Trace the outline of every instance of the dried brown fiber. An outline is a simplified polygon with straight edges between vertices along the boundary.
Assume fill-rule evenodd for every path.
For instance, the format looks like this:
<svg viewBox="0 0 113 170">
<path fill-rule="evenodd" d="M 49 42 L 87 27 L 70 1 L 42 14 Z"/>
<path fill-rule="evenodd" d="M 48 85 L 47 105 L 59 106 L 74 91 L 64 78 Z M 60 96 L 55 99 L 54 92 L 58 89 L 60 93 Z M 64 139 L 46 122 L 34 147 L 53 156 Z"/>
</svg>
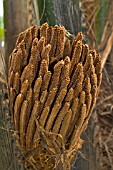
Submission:
<svg viewBox="0 0 113 170">
<path fill-rule="evenodd" d="M 39 27 L 34 26 L 21 33 L 18 38 L 14 49 L 9 60 L 9 66 L 8 81 L 10 100 L 10 111 L 14 121 L 14 129 L 17 133 L 16 138 L 16 144 L 22 157 L 22 163 L 27 168 L 41 170 L 47 170 L 58 169 L 69 170 L 74 157 L 77 151 L 82 145 L 82 141 L 80 137 L 82 133 L 85 129 L 96 102 L 97 95 L 99 90 L 102 74 L 100 55 L 94 50 L 90 50 L 87 44 L 82 44 L 83 36 L 81 32 L 75 37 L 71 43 L 68 37 L 68 33 L 64 27 L 55 26 L 51 27 L 46 23 Z"/>
</svg>

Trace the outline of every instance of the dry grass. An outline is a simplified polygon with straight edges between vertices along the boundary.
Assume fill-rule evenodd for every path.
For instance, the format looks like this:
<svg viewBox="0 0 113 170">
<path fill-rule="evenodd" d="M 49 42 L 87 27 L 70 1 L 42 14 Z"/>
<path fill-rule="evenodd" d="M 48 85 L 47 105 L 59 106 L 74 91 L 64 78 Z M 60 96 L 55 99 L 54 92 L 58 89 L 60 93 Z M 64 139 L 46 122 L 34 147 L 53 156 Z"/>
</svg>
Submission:
<svg viewBox="0 0 113 170">
<path fill-rule="evenodd" d="M 112 71 L 112 64 L 111 66 L 110 64 L 108 69 L 107 65 L 106 63 L 107 71 L 106 73 L 103 69 L 103 78 L 100 90 L 100 92 L 98 100 L 96 109 L 97 111 L 98 127 L 95 138 L 96 138 L 96 142 L 98 149 L 97 159 L 98 158 L 99 158 L 100 166 L 101 169 L 104 170 L 112 170 L 113 168 L 113 125 L 112 127 L 113 121 L 113 96 L 112 79 L 113 74 Z M 109 74 L 109 78 L 108 76 Z"/>
</svg>

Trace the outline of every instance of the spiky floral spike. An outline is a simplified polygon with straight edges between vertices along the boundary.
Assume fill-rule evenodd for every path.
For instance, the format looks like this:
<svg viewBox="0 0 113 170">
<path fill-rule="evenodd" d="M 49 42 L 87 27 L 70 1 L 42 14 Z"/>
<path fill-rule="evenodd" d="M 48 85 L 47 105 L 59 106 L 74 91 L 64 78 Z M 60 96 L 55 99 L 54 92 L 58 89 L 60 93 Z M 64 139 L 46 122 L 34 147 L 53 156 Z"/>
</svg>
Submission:
<svg viewBox="0 0 113 170">
<path fill-rule="evenodd" d="M 8 85 L 9 87 L 13 87 L 13 82 L 15 73 L 14 75 L 14 71 L 11 71 L 10 76 L 9 78 L 8 76 Z"/>
<path fill-rule="evenodd" d="M 59 60 L 63 58 L 64 45 L 65 41 L 65 32 L 66 32 L 64 27 L 59 27 L 58 32 L 58 34 L 57 38 L 58 36 L 57 44 L 60 44 L 56 47 L 56 51 L 55 56 L 57 60 Z"/>
<path fill-rule="evenodd" d="M 82 143 L 80 138 L 83 131 L 85 130 L 92 112 L 95 105 L 97 96 L 101 81 L 102 73 L 100 55 L 96 54 L 96 50 L 89 50 L 88 44 L 82 45 L 83 34 L 80 32 L 72 41 L 68 40 L 70 34 L 62 27 L 57 26 L 51 27 L 46 23 L 40 27 L 34 26 L 28 29 L 19 35 L 15 48 L 10 56 L 9 63 L 8 83 L 10 100 L 9 107 L 14 123 L 14 129 L 17 133 L 16 138 L 16 143 L 22 157 L 22 163 L 31 169 L 43 169 L 52 170 L 56 165 L 56 169 L 64 169 L 69 170 L 72 159 L 76 154 L 77 150 L 81 147 Z"/>
<path fill-rule="evenodd" d="M 51 114 L 49 116 L 45 129 L 48 131 L 50 131 L 52 127 L 58 112 L 59 112 L 60 107 L 61 109 L 61 104 L 60 103 L 56 103 L 52 109 Z"/>
<path fill-rule="evenodd" d="M 34 101 L 39 99 L 39 96 L 42 82 L 42 77 L 38 77 L 35 82 L 33 91 L 34 93 L 34 97 L 33 95 Z"/>
<path fill-rule="evenodd" d="M 72 88 L 70 88 L 69 91 L 66 96 L 65 101 L 67 102 L 73 99 L 74 91 L 74 89 Z"/>
<path fill-rule="evenodd" d="M 47 45 L 47 36 L 48 24 L 46 22 L 45 25 L 44 23 L 40 29 L 40 37 L 44 37 L 45 38 L 45 42 Z"/>
<path fill-rule="evenodd" d="M 14 107 L 14 119 L 15 129 L 18 133 L 19 131 L 20 117 L 20 113 L 22 104 L 23 102 L 23 98 L 22 94 L 19 94 L 16 99 Z"/>
<path fill-rule="evenodd" d="M 75 81 L 79 80 L 78 76 L 79 78 L 80 74 L 82 79 L 83 75 L 83 67 L 82 63 L 78 63 L 76 67 L 75 68 L 74 72 L 71 74 L 71 78 L 69 86 L 70 89 L 70 87 L 74 87 L 78 84 L 75 84 Z"/>
<path fill-rule="evenodd" d="M 79 98 L 79 104 L 81 105 L 85 103 L 85 91 L 82 91 Z"/>
<path fill-rule="evenodd" d="M 80 32 L 76 35 L 78 36 L 74 36 L 76 37 L 73 39 L 72 46 L 74 50 L 76 44 L 78 41 L 82 41 L 83 40 L 83 36 L 82 32 Z"/>
<path fill-rule="evenodd" d="M 92 53 L 93 58 L 94 62 L 96 58 L 96 51 L 94 50 L 90 50 L 91 55 Z"/>
<path fill-rule="evenodd" d="M 85 63 L 85 61 L 87 57 L 89 50 L 89 48 L 87 44 L 83 45 L 82 46 L 82 51 L 81 60 L 79 60 L 83 63 Z"/>
<path fill-rule="evenodd" d="M 35 26 L 33 26 L 32 29 L 31 33 L 32 31 L 32 40 L 36 39 L 34 38 L 39 38 L 38 35 L 39 27 Z"/>
<path fill-rule="evenodd" d="M 66 58 L 64 60 L 64 68 L 63 66 L 61 76 L 61 80 L 62 82 L 65 78 L 69 78 L 70 70 L 71 62 L 70 64 L 70 59 L 67 55 Z"/>
<path fill-rule="evenodd" d="M 66 94 L 68 95 L 66 96 L 64 106 L 63 105 L 61 109 L 63 109 L 61 111 L 58 109 L 56 113 L 55 112 L 53 117 L 52 111 L 50 117 L 49 118 L 49 122 L 50 120 L 52 125 L 52 121 L 51 118 L 55 118 L 57 115 L 58 119 L 57 117 L 58 120 L 54 121 L 56 122 L 56 125 L 58 121 L 60 123 L 59 119 L 63 119 L 64 115 L 66 112 L 67 111 L 64 111 L 66 106 L 67 109 L 70 105 L 70 103 L 73 97 L 73 94 L 74 92 L 72 88 L 68 91 L 70 92 Z M 57 105 L 60 107 L 61 107 L 61 105 Z M 54 109 L 56 107 L 53 107 L 53 111 Z M 54 127 L 53 127 L 53 129 L 57 129 Z M 55 132 L 54 130 L 52 131 Z M 58 112 L 59 110 L 60 112 Z M 65 93 L 64 94 L 65 96 Z M 62 97 L 62 99 L 63 99 L 63 98 Z M 58 100 L 57 99 L 57 101 L 58 101 Z M 62 100 L 61 99 L 61 101 L 62 101 Z M 59 104 L 60 104 L 60 103 L 59 102 Z M 47 123 L 48 123 L 48 122 L 47 121 Z"/>
<path fill-rule="evenodd" d="M 28 108 L 29 104 L 28 106 L 28 102 L 26 99 L 22 104 L 21 110 L 20 113 L 20 125 L 19 123 L 20 127 L 19 125 L 20 129 L 19 127 L 20 131 L 19 129 L 20 135 L 20 144 L 24 150 L 25 148 L 25 141 L 26 131 L 28 123 L 28 121 L 27 121 L 29 117 Z"/>
<path fill-rule="evenodd" d="M 80 96 L 79 95 L 82 91 L 82 82 L 78 82 L 78 83 L 75 88 L 74 91 L 74 96 L 76 97 Z"/>
<path fill-rule="evenodd" d="M 83 90 L 84 90 L 86 94 L 90 94 L 91 88 L 90 78 L 88 77 L 84 79 L 83 86 Z"/>
<path fill-rule="evenodd" d="M 28 80 L 28 82 L 31 77 L 30 78 L 31 71 L 30 73 L 31 69 L 31 68 L 35 67 L 31 64 L 28 64 L 24 69 L 21 76 L 21 80 L 22 84 L 25 80 Z"/>
<path fill-rule="evenodd" d="M 55 101 L 55 103 L 60 103 L 61 104 L 63 100 L 66 95 L 67 91 L 67 87 L 64 88 L 59 92 Z"/>
<path fill-rule="evenodd" d="M 16 74 L 15 72 L 14 78 L 13 87 L 15 90 L 17 94 L 18 94 L 20 87 L 20 77 L 18 71 Z"/>
<path fill-rule="evenodd" d="M 83 123 L 86 116 L 87 109 L 86 108 L 86 104 L 83 104 L 80 109 L 80 115 L 77 122 L 75 126 L 75 128 L 71 137 L 70 141 L 69 150 L 74 149 L 74 147 L 77 141 L 77 138 L 79 138 L 80 129 Z"/>
<path fill-rule="evenodd" d="M 38 42 L 37 47 L 40 53 L 40 59 L 41 57 L 41 53 L 45 45 L 45 38 L 43 37 L 41 37 Z"/>
<path fill-rule="evenodd" d="M 102 73 L 101 75 L 102 71 L 101 64 L 101 60 L 99 60 L 95 65 L 95 71 L 97 75 L 97 84 L 99 88 L 101 83 L 102 77 Z M 96 60 L 96 59 L 95 58 L 95 60 Z"/>
<path fill-rule="evenodd" d="M 31 49 L 31 55 L 29 60 L 29 64 L 30 63 L 34 65 L 36 65 L 36 67 L 38 67 L 38 63 L 40 60 L 40 54 L 39 50 L 37 46 L 38 46 L 38 42 L 39 43 L 37 38 L 36 37 L 33 41 Z"/>
<path fill-rule="evenodd" d="M 24 56 L 22 59 L 22 67 L 26 66 L 28 61 L 28 57 L 25 45 L 25 41 L 23 40 L 22 39 L 21 43 L 19 43 L 17 47 L 18 51 L 20 48 L 22 52 L 22 56 Z"/>
<path fill-rule="evenodd" d="M 41 106 L 42 109 L 41 110 L 43 109 L 43 106 L 47 98 L 48 93 L 46 89 L 45 91 L 42 91 L 41 94 L 40 98 Z"/>
<path fill-rule="evenodd" d="M 64 66 L 62 68 L 60 78 L 60 82 L 59 93 L 63 88 L 67 88 L 68 85 L 70 81 L 70 76 L 69 78 L 70 70 L 70 61 L 69 57 L 66 57 L 64 60 Z"/>
<path fill-rule="evenodd" d="M 86 59 L 86 61 L 84 65 L 84 73 L 87 72 L 88 72 L 88 71 L 93 64 L 93 59 L 92 54 L 89 53 Z"/>
<path fill-rule="evenodd" d="M 51 46 L 50 57 L 53 57 L 51 58 L 55 57 L 55 52 L 57 44 L 58 36 L 58 26 L 54 26 L 56 27 L 52 28 L 52 32 L 50 44 Z"/>
<path fill-rule="evenodd" d="M 71 47 L 70 40 L 66 39 L 64 47 L 63 58 L 66 58 L 64 57 L 69 56 L 70 58 L 71 51 Z"/>
<path fill-rule="evenodd" d="M 61 70 L 64 64 L 64 61 L 62 60 L 58 62 L 54 67 L 54 71 L 51 82 L 50 86 L 50 90 L 51 90 L 56 87 L 58 86 L 61 72 Z"/>
<path fill-rule="evenodd" d="M 62 108 L 62 110 L 60 111 L 56 120 L 53 127 L 52 132 L 58 134 L 59 133 L 61 124 L 65 116 L 65 115 L 68 111 L 70 104 L 69 102 L 66 102 Z"/>
<path fill-rule="evenodd" d="M 32 26 L 30 30 L 30 28 L 26 30 L 25 38 L 24 39 L 26 46 L 27 55 L 30 55 L 28 54 L 31 47 L 33 38 L 32 35 L 32 31 L 33 27 Z"/>
<path fill-rule="evenodd" d="M 97 76 L 98 75 L 95 74 L 91 75 L 91 84 L 93 87 L 93 85 L 97 86 Z"/>
<path fill-rule="evenodd" d="M 97 63 L 101 62 L 101 59 L 99 54 L 96 54 L 96 57 L 94 61 L 94 66 L 98 65 L 97 64 Z"/>
<path fill-rule="evenodd" d="M 42 126 L 46 123 L 46 121 L 49 111 L 51 105 L 54 99 L 56 94 L 57 88 L 52 88 L 54 89 L 50 91 L 48 95 L 47 101 L 45 102 L 45 106 L 43 111 L 42 112 L 40 119 L 40 122 Z M 47 110 L 47 111 L 46 112 L 46 110 Z"/>
<path fill-rule="evenodd" d="M 27 110 L 30 110 L 32 105 L 33 95 L 33 91 L 31 87 L 27 92 L 26 99 L 29 103 L 29 109 Z"/>
<path fill-rule="evenodd" d="M 43 78 L 42 87 L 41 85 L 41 90 L 42 92 L 46 90 L 47 91 L 48 90 L 48 86 L 51 78 L 51 72 L 49 71 L 47 72 L 46 72 Z"/>
<path fill-rule="evenodd" d="M 26 96 L 28 88 L 29 88 L 29 82 L 30 81 L 26 80 L 21 84 L 21 88 L 20 91 L 23 96 Z"/>
<path fill-rule="evenodd" d="M 47 60 L 47 64 L 49 65 L 49 53 L 51 49 L 51 45 L 50 44 L 46 45 L 43 49 L 41 54 L 41 58 Z"/>
<path fill-rule="evenodd" d="M 70 127 L 71 120 L 72 116 L 72 110 L 70 109 L 66 114 L 62 122 L 61 129 L 60 127 L 60 132 L 59 133 L 61 134 L 64 141 L 65 143 L 66 139 L 66 136 L 68 131 Z M 59 141 L 61 141 L 61 138 L 58 138 Z"/>
<path fill-rule="evenodd" d="M 31 116 L 29 120 L 28 126 L 27 126 L 26 141 L 26 145 L 27 149 L 31 147 L 31 145 L 33 142 L 33 138 L 36 128 L 36 120 L 38 116 L 39 112 L 40 103 L 37 99 L 37 101 L 35 101 L 32 111 Z"/>
<path fill-rule="evenodd" d="M 96 101 L 97 91 L 97 86 L 95 85 L 91 87 L 93 88 L 91 90 L 92 100 L 92 105 L 94 105 Z"/>
<path fill-rule="evenodd" d="M 87 108 L 87 116 L 88 116 L 91 106 L 92 100 L 92 96 L 93 95 L 89 94 L 87 95 L 86 96 L 86 101 L 85 101 Z"/>
<path fill-rule="evenodd" d="M 63 89 L 59 92 L 57 97 L 54 103 L 54 105 L 52 109 L 51 114 L 50 114 L 45 128 L 48 132 L 50 130 L 53 124 L 58 112 L 59 112 L 60 108 L 61 108 L 61 104 L 64 99 L 65 96 L 67 92 L 67 89 L 65 88 Z"/>
<path fill-rule="evenodd" d="M 78 98 L 74 98 L 72 102 L 71 108 L 72 112 L 72 115 L 70 125 L 68 129 L 66 137 L 66 141 L 68 141 L 68 140 L 71 135 L 73 131 L 76 120 L 76 115 L 78 110 L 78 106 L 79 100 Z"/>
<path fill-rule="evenodd" d="M 47 44 L 50 44 L 51 39 L 52 35 L 52 27 L 50 25 L 47 30 Z"/>
<path fill-rule="evenodd" d="M 71 65 L 70 74 L 73 72 L 74 66 L 78 64 L 79 63 L 82 51 L 82 41 L 78 41 L 76 45 L 75 46 L 74 50 L 71 61 Z"/>
<path fill-rule="evenodd" d="M 11 86 L 9 90 L 10 95 L 9 108 L 11 113 L 13 110 L 14 105 L 13 107 L 14 104 L 14 100 L 15 102 L 16 92 L 15 91 Z"/>
<path fill-rule="evenodd" d="M 47 60 L 44 59 L 41 61 L 39 73 L 39 77 L 43 77 L 47 72 L 48 71 L 48 67 Z"/>
<path fill-rule="evenodd" d="M 14 72 L 18 72 L 20 74 L 21 73 L 22 65 L 23 56 L 22 55 L 22 51 L 23 50 L 19 49 L 16 54 L 14 61 L 14 65 L 13 68 Z"/>
<path fill-rule="evenodd" d="M 25 32 L 21 32 L 18 37 L 18 38 L 16 42 L 16 47 L 20 42 L 21 44 L 22 39 L 23 41 L 25 37 Z"/>
<path fill-rule="evenodd" d="M 80 115 L 80 111 L 81 107 L 85 102 L 85 93 L 86 92 L 82 91 L 79 98 L 78 106 L 77 111 L 74 118 L 74 124 L 76 125 Z"/>
</svg>

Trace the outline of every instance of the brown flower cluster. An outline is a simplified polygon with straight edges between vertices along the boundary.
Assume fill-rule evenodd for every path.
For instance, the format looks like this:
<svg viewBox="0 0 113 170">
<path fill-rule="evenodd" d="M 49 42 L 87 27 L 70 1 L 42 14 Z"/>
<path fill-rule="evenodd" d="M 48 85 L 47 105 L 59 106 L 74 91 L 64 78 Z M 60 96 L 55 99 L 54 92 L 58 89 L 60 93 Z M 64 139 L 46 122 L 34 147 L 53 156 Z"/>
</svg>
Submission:
<svg viewBox="0 0 113 170">
<path fill-rule="evenodd" d="M 83 36 L 81 32 L 73 39 L 72 44 L 67 37 L 67 33 L 64 27 L 55 26 L 51 27 L 46 23 L 40 27 L 34 26 L 21 33 L 18 38 L 15 48 L 10 56 L 9 65 L 9 72 L 8 79 L 10 98 L 10 111 L 13 115 L 14 125 L 14 129 L 17 133 L 16 137 L 17 145 L 23 157 L 22 162 L 33 169 L 42 169 L 48 170 L 60 166 L 62 162 L 64 170 L 70 169 L 70 163 L 77 151 L 81 146 L 80 136 L 87 126 L 88 121 L 95 104 L 101 80 L 101 63 L 99 54 L 97 54 L 95 50 L 90 50 L 87 44 L 83 45 L 82 42 Z"/>
</svg>

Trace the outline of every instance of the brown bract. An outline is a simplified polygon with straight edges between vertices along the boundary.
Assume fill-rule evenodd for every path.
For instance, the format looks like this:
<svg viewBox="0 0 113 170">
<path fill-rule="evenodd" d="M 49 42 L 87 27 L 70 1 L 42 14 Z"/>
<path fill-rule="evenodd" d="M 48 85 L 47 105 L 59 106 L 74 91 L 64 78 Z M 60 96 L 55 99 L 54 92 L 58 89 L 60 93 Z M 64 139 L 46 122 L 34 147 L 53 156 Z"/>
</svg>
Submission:
<svg viewBox="0 0 113 170">
<path fill-rule="evenodd" d="M 64 27 L 57 27 L 59 26 L 49 27 L 47 22 L 40 27 L 33 26 L 19 35 L 15 48 L 12 53 L 10 59 L 8 83 L 9 84 L 10 102 L 10 111 L 14 119 L 14 130 L 18 133 L 16 138 L 20 152 L 23 157 L 22 162 L 27 168 L 36 169 L 52 170 L 54 168 L 68 170 L 77 151 L 81 147 L 82 143 L 80 137 L 82 133 L 86 128 L 89 119 L 95 104 L 101 80 L 101 63 L 100 56 L 94 50 L 90 50 L 87 44 L 83 45 L 82 42 L 83 36 L 81 32 L 74 38 L 72 44 L 66 37 L 66 31 Z"/>
</svg>

